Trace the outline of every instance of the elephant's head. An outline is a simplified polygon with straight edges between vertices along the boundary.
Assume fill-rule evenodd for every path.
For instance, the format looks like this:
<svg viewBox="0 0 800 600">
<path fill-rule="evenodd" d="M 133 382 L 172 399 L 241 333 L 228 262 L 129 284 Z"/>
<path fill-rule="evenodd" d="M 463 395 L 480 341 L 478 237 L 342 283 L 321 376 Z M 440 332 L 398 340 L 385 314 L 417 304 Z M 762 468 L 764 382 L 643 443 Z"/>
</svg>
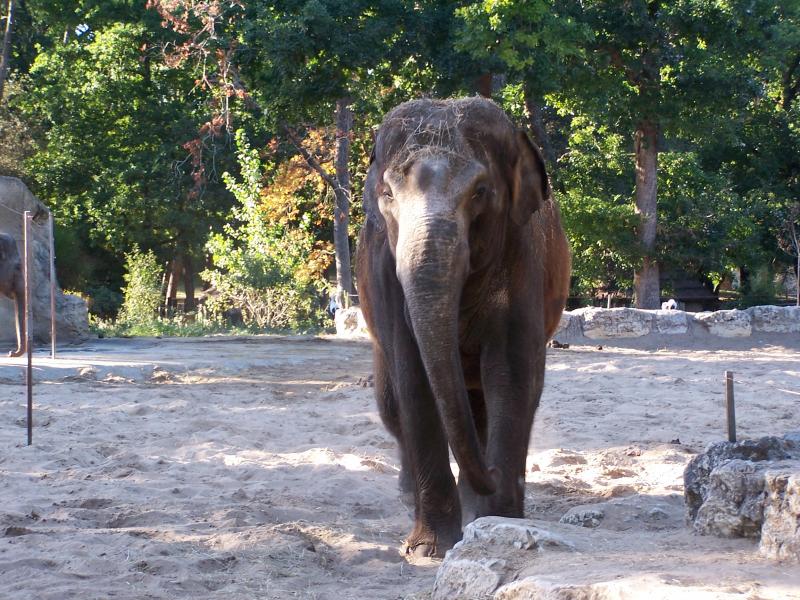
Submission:
<svg viewBox="0 0 800 600">
<path fill-rule="evenodd" d="M 502 257 L 507 237 L 529 229 L 531 217 L 550 193 L 542 159 L 526 134 L 516 129 L 498 106 L 487 100 L 473 98 L 448 103 L 426 100 L 404 103 L 388 114 L 378 131 L 373 157 L 365 185 L 365 211 L 376 227 L 385 232 L 395 262 L 396 274 L 402 287 L 409 321 L 452 449 L 458 463 L 474 490 L 484 494 L 493 493 L 494 483 L 482 455 L 472 419 L 459 351 L 459 319 L 464 285 L 468 278 L 484 273 L 487 278 Z"/>
</svg>

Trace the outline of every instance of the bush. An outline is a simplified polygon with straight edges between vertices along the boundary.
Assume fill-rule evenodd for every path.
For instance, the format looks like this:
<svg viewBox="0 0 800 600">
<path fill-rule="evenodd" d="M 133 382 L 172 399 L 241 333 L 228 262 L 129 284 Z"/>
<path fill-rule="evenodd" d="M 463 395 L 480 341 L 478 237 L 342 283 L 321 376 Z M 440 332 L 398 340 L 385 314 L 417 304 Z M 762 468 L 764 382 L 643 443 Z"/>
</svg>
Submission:
<svg viewBox="0 0 800 600">
<path fill-rule="evenodd" d="M 220 315 L 231 309 L 240 309 L 245 325 L 252 328 L 284 330 L 306 330 L 319 328 L 324 316 L 320 300 L 324 283 L 315 277 L 315 269 L 309 268 L 318 250 L 310 221 L 305 214 L 296 219 L 275 219 L 263 206 L 262 189 L 263 167 L 256 151 L 251 150 L 243 134 L 238 131 L 237 139 L 241 176 L 240 182 L 226 172 L 224 179 L 237 201 L 231 220 L 224 228 L 224 233 L 211 235 L 206 248 L 212 256 L 214 266 L 202 273 L 202 277 L 211 284 L 215 293 L 207 297 L 206 303 L 209 313 Z"/>
<path fill-rule="evenodd" d="M 133 250 L 126 255 L 126 272 L 124 276 L 125 286 L 123 292 L 123 300 L 122 307 L 119 313 L 119 321 L 128 325 L 136 325 L 149 324 L 157 320 L 158 312 L 162 299 L 161 283 L 163 275 L 163 271 L 152 250 L 142 253 L 137 246 L 134 246 Z"/>
</svg>

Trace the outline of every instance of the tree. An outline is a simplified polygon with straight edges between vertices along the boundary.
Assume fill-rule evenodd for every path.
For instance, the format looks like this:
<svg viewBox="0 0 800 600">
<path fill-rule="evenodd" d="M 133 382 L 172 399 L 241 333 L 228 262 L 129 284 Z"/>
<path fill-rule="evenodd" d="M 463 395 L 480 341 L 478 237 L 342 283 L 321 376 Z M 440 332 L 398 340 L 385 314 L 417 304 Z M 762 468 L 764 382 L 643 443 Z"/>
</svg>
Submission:
<svg viewBox="0 0 800 600">
<path fill-rule="evenodd" d="M 557 168 L 556 153 L 546 129 L 543 114 L 546 96 L 559 90 L 570 66 L 576 61 L 582 60 L 586 43 L 592 38 L 592 30 L 564 11 L 568 3 L 558 3 L 551 0 L 536 0 L 524 2 L 475 2 L 456 9 L 460 24 L 457 34 L 456 47 L 481 62 L 492 71 L 505 73 L 512 86 L 518 86 L 516 92 L 521 98 L 526 120 L 552 171 Z"/>
<path fill-rule="evenodd" d="M 11 44 L 14 22 L 15 4 L 15 0 L 7 0 L 4 18 L 5 23 L 2 46 L 2 50 L 0 53 L 0 102 L 3 98 L 5 82 L 10 68 Z"/>
<path fill-rule="evenodd" d="M 334 226 L 334 242 L 336 261 L 337 293 L 345 306 L 354 292 L 350 258 L 349 217 L 352 193 L 350 148 L 354 133 L 353 102 L 375 93 L 379 74 L 389 78 L 389 70 L 386 66 L 405 44 L 403 34 L 404 4 L 397 0 L 365 0 L 343 3 L 332 0 L 320 0 L 313 2 L 296 1 L 285 3 L 280 12 L 269 5 L 248 6 L 248 26 L 244 31 L 243 42 L 247 49 L 243 54 L 242 72 L 251 93 L 268 115 L 270 129 L 292 145 L 306 160 L 308 164 L 331 188 L 335 197 Z M 317 158 L 304 149 L 302 140 L 310 129 L 330 124 L 333 119 L 336 127 L 336 154 L 334 171 L 324 169 Z"/>
<path fill-rule="evenodd" d="M 215 170 L 226 163 L 225 146 L 212 125 L 197 130 L 205 115 L 204 105 L 191 102 L 195 92 L 192 73 L 162 69 L 152 60 L 162 29 L 154 22 L 155 31 L 142 24 L 114 23 L 97 30 L 84 28 L 65 44 L 58 44 L 40 53 L 31 68 L 28 93 L 18 101 L 29 122 L 40 122 L 45 132 L 40 150 L 28 163 L 38 194 L 51 204 L 61 225 L 78 229 L 90 255 L 99 249 L 120 263 L 124 255 L 136 242 L 144 250 L 155 250 L 162 261 L 181 258 L 185 266 L 192 258 L 201 256 L 209 226 L 218 226 L 232 199 L 216 178 Z M 193 277 L 190 270 L 186 285 L 189 299 L 193 290 Z M 198 147 L 208 149 L 202 156 Z"/>
</svg>

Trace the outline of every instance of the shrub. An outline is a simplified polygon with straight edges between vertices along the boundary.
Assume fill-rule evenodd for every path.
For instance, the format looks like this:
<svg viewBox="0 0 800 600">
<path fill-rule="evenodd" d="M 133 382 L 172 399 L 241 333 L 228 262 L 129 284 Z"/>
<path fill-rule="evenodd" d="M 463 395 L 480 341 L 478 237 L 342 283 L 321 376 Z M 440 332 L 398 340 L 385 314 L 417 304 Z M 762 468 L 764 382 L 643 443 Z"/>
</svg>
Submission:
<svg viewBox="0 0 800 600">
<path fill-rule="evenodd" d="M 163 271 L 153 251 L 141 252 L 138 246 L 134 246 L 133 250 L 125 255 L 126 259 L 126 272 L 124 276 L 125 286 L 123 290 L 123 301 L 119 316 L 119 322 L 130 325 L 139 325 L 153 323 L 158 317 L 158 311 L 162 300 L 161 285 Z"/>
</svg>

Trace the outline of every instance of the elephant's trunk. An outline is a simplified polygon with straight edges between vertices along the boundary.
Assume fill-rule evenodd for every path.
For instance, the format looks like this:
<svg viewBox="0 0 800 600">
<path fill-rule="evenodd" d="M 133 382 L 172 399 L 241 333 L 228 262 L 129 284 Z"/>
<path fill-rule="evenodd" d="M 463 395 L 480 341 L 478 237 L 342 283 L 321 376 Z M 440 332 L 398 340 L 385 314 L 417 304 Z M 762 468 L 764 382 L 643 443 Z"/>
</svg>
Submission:
<svg viewBox="0 0 800 600">
<path fill-rule="evenodd" d="M 461 364 L 458 334 L 458 311 L 462 287 L 468 271 L 469 255 L 464 235 L 459 232 L 459 223 L 453 218 L 423 216 L 411 220 L 411 226 L 399 230 L 396 250 L 397 274 L 403 288 L 409 318 L 447 439 L 461 471 L 476 492 L 485 495 L 493 493 L 495 486 L 481 449 L 472 415 Z"/>
</svg>

